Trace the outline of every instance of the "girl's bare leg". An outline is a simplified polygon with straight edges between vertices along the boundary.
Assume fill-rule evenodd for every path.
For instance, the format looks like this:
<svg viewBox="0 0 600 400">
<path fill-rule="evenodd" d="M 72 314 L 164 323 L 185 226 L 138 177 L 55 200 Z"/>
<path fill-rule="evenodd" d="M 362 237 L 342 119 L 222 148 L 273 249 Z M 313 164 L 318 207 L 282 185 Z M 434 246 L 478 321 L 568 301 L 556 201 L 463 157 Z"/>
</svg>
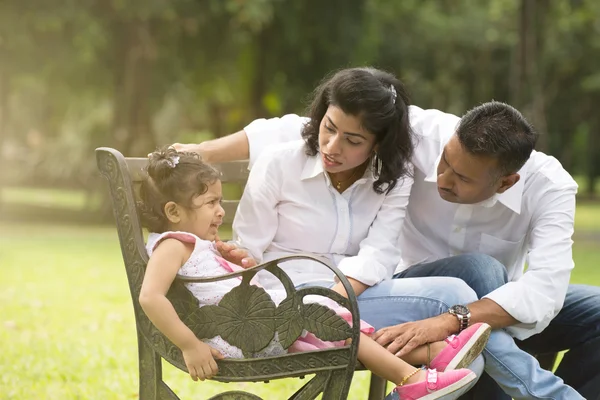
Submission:
<svg viewBox="0 0 600 400">
<path fill-rule="evenodd" d="M 418 347 L 411 352 L 403 356 L 402 359 L 408 363 L 417 366 L 426 365 L 442 351 L 447 345 L 447 343 L 443 341 L 435 342 L 428 344 L 430 345 L 429 354 L 428 353 L 428 345 L 423 345 Z"/>
<path fill-rule="evenodd" d="M 383 347 L 369 337 L 361 333 L 358 349 L 358 360 L 362 363 L 372 372 L 385 379 L 399 385 L 404 378 L 414 372 L 416 368 L 405 361 L 397 357 L 389 352 Z M 420 371 L 409 378 L 405 383 L 409 384 L 418 382 L 425 379 L 425 371 Z"/>
</svg>

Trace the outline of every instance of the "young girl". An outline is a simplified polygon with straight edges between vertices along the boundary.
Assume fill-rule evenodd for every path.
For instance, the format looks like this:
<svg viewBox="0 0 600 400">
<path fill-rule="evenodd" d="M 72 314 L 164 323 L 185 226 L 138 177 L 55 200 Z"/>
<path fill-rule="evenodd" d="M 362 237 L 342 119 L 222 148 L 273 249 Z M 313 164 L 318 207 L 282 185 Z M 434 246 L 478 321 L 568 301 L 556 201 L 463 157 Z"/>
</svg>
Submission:
<svg viewBox="0 0 600 400">
<path fill-rule="evenodd" d="M 193 380 L 211 378 L 217 374 L 218 368 L 215 359 L 243 357 L 241 351 L 218 336 L 204 341 L 198 339 L 178 317 L 172 305 L 165 296 L 177 273 L 192 276 L 218 276 L 241 268 L 226 261 L 217 250 L 214 242 L 225 213 L 221 206 L 222 190 L 218 172 L 191 153 L 180 153 L 170 147 L 150 154 L 146 178 L 141 187 L 140 213 L 143 225 L 151 232 L 148 238 L 147 249 L 150 256 L 139 299 L 142 308 L 156 327 L 181 349 L 189 373 Z M 472 353 L 481 353 L 491 329 L 485 324 L 474 325 L 446 343 L 431 343 L 432 367 L 445 368 L 445 372 L 416 368 L 394 356 L 367 336 L 374 329 L 361 322 L 361 335 L 358 351 L 358 359 L 373 372 L 397 384 L 396 392 L 401 399 L 435 399 L 449 395 L 454 398 L 463 393 L 467 385 L 477 377 L 469 369 L 454 369 L 466 358 L 473 359 Z M 193 283 L 185 285 L 199 300 L 201 306 L 218 304 L 225 294 L 242 282 L 238 277 L 227 280 L 201 284 Z M 325 347 L 329 344 L 314 338 L 295 343 L 289 351 Z M 287 351 L 274 339 L 269 346 L 254 356 L 276 356 Z M 413 364 L 427 364 L 427 348 L 422 347 L 405 358 Z M 270 290 L 269 293 L 276 305 L 286 297 L 284 291 Z"/>
</svg>

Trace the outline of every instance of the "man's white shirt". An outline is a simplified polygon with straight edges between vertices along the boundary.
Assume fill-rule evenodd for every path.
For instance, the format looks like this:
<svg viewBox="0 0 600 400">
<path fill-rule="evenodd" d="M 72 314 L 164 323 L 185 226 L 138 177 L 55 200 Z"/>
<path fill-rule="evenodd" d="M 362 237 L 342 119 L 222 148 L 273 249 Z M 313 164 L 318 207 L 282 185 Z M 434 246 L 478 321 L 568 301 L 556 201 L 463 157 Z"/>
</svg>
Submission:
<svg viewBox="0 0 600 400">
<path fill-rule="evenodd" d="M 454 132 L 460 118 L 437 110 L 424 110 L 411 105 L 410 110 L 411 126 L 416 135 L 415 150 L 412 161 L 414 165 L 414 181 L 398 245 L 402 252 L 402 258 L 398 263 L 396 273 L 421 262 L 429 262 L 464 253 L 483 253 L 495 258 L 507 267 L 509 283 L 485 296 L 494 301 L 521 323 L 506 329 L 516 338 L 524 339 L 545 329 L 562 307 L 574 265 L 572 257 L 572 241 L 577 185 L 556 159 L 535 150 L 528 161 L 519 172 L 521 178 L 517 184 L 505 192 L 476 205 L 463 205 L 443 201 L 437 190 L 437 167 L 444 147 Z M 302 127 L 307 119 L 296 115 L 287 115 L 281 118 L 255 120 L 245 128 L 249 142 L 251 167 L 262 152 L 270 145 L 299 139 Z"/>
</svg>

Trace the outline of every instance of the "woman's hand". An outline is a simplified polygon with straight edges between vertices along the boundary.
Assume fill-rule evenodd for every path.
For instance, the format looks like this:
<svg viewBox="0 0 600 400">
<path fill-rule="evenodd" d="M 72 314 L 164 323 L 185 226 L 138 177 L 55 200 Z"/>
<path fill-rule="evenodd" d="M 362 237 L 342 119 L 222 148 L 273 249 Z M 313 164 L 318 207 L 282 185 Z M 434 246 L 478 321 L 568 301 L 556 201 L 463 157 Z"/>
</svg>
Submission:
<svg viewBox="0 0 600 400">
<path fill-rule="evenodd" d="M 182 351 L 185 363 L 191 378 L 195 381 L 209 379 L 215 376 L 218 372 L 218 367 L 215 360 L 223 359 L 224 357 L 219 351 L 211 347 L 200 340 L 196 340 L 189 348 L 183 348 Z"/>
<path fill-rule="evenodd" d="M 179 152 L 189 152 L 198 154 L 201 156 L 203 156 L 202 146 L 199 144 L 189 144 L 175 143 L 170 146 L 172 147 Z"/>
<path fill-rule="evenodd" d="M 251 257 L 246 249 L 238 248 L 235 244 L 229 243 L 223 243 L 217 236 L 215 242 L 217 249 L 223 258 L 230 262 L 240 266 L 244 268 L 249 268 L 257 265 L 256 260 L 252 256 Z"/>
</svg>

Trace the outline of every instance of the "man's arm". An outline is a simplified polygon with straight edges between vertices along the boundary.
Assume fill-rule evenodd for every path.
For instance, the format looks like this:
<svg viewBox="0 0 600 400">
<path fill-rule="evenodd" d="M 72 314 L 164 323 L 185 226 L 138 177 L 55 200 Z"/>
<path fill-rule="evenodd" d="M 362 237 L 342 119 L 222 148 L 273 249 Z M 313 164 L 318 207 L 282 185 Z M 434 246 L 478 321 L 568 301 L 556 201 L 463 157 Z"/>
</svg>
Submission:
<svg viewBox="0 0 600 400">
<path fill-rule="evenodd" d="M 535 183 L 540 186 L 534 189 L 538 195 L 529 199 L 528 207 L 534 210 L 531 220 L 528 238 L 527 270 L 518 280 L 509 282 L 484 297 L 496 303 L 519 322 L 506 327 L 511 335 L 522 340 L 544 330 L 561 309 L 567 292 L 571 273 L 574 266 L 572 255 L 572 238 L 574 227 L 576 184 L 571 180 L 566 183 L 560 177 L 560 171 L 556 171 L 555 180 L 562 180 L 562 183 L 549 183 L 545 180 Z"/>
<path fill-rule="evenodd" d="M 471 323 L 485 322 L 491 325 L 493 329 L 506 328 L 515 338 L 524 339 L 543 330 L 561 309 L 567 290 L 571 271 L 573 267 L 571 237 L 573 233 L 576 186 L 572 183 L 564 187 L 540 189 L 539 195 L 534 199 L 536 208 L 532 219 L 529 240 L 528 269 L 519 280 L 507 283 L 486 296 L 482 299 L 468 305 L 471 312 Z M 458 332 L 458 319 L 454 316 L 447 313 L 420 321 L 407 323 L 382 329 L 374 335 L 374 339 L 401 357 L 421 344 L 444 339 L 447 335 Z"/>
<path fill-rule="evenodd" d="M 443 340 L 450 335 L 459 332 L 459 323 L 457 317 L 449 313 L 445 313 L 438 316 L 419 321 L 411 322 L 381 329 L 373 335 L 373 339 L 399 357 L 406 355 L 419 346 L 426 343 L 430 343 Z M 481 322 L 485 322 L 492 326 L 492 330 L 520 323 L 499 305 L 490 299 L 482 299 L 468 305 L 471 313 L 470 324 Z"/>
</svg>

